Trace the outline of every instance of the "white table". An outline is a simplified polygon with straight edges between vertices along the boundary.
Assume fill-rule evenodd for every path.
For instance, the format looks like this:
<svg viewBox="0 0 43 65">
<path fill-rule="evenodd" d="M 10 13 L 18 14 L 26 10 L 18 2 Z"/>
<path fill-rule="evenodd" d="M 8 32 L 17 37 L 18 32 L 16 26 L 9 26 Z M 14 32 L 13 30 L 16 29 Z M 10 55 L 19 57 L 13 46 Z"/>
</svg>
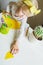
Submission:
<svg viewBox="0 0 43 65">
<path fill-rule="evenodd" d="M 14 32 L 11 31 L 13 30 L 9 31 L 10 32 L 6 35 L 2 35 L 0 32 L 0 65 L 43 65 L 43 41 L 42 43 L 38 43 L 35 41 L 34 43 L 29 41 L 28 39 L 23 36 L 20 37 L 20 40 L 18 46 L 19 44 L 19 53 L 15 55 L 15 57 L 11 59 L 7 60 L 4 59 L 5 53 L 9 50 L 10 44 L 12 41 L 13 36 Z M 0 16 L 1 16 L 1 15 L 0 14 Z M 31 37 L 31 36 L 30 35 L 30 37 Z"/>
</svg>

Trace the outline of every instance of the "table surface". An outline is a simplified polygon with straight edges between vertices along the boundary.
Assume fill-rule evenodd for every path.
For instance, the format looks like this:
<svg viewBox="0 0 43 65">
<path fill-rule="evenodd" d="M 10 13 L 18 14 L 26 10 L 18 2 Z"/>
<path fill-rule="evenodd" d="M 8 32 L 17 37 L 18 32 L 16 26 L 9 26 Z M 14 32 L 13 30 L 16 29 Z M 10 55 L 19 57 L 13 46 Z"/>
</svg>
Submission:
<svg viewBox="0 0 43 65">
<path fill-rule="evenodd" d="M 7 60 L 4 59 L 5 53 L 9 50 L 10 44 L 11 43 L 13 38 L 14 33 L 13 29 L 12 31 L 11 29 L 7 35 L 4 35 L 0 33 L 0 64 L 3 65 L 43 65 L 43 41 L 42 43 L 38 43 L 35 41 L 34 43 L 29 41 L 26 37 L 22 35 L 19 40 L 20 40 L 18 44 L 19 48 L 19 53 L 14 56 L 14 58 Z M 31 28 L 30 29 L 32 32 Z M 1 14 L 0 16 L 1 18 Z"/>
</svg>

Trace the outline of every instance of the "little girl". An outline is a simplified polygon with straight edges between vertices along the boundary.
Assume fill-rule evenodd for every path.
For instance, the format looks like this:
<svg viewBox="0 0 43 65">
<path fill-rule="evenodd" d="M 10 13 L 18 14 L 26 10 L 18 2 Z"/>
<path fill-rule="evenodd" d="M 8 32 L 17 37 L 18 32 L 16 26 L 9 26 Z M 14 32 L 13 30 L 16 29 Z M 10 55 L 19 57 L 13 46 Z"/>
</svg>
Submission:
<svg viewBox="0 0 43 65">
<path fill-rule="evenodd" d="M 33 16 L 34 16 L 34 13 L 33 15 L 29 9 L 28 5 L 22 1 L 20 2 L 19 2 L 15 4 L 15 2 L 10 2 L 7 8 L 7 12 L 10 12 L 12 17 L 18 20 L 23 24 L 21 24 L 20 33 L 21 31 L 20 36 L 23 32 L 24 35 L 24 31 L 26 27 L 27 18 Z M 10 50 L 11 48 L 11 53 L 14 54 L 16 54 L 18 52 L 19 48 L 18 47 L 18 43 L 17 38 L 16 41 L 15 39 L 11 45 Z M 37 0 L 31 0 L 31 1 L 33 4 L 33 6 L 34 4 L 37 10 L 38 6 Z M 29 26 L 27 24 L 27 30 Z M 20 37 L 19 35 L 18 38 Z"/>
</svg>

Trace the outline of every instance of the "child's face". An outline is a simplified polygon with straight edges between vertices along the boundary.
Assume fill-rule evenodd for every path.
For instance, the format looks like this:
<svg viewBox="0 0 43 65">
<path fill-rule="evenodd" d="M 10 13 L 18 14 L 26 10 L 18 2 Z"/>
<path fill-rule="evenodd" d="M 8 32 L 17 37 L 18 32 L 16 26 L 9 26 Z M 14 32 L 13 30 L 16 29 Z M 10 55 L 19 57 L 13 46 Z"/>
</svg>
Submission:
<svg viewBox="0 0 43 65">
<path fill-rule="evenodd" d="M 15 18 L 19 20 L 26 18 L 27 16 L 23 13 L 22 8 L 17 8 L 16 13 L 15 11 L 14 18 Z"/>
<path fill-rule="evenodd" d="M 23 11 L 22 7 L 18 8 L 17 8 L 15 12 L 15 14 L 12 14 L 15 16 L 12 16 L 18 20 L 27 19 L 29 17 L 33 16 L 31 12 L 28 10 L 24 8 L 25 11 Z"/>
</svg>

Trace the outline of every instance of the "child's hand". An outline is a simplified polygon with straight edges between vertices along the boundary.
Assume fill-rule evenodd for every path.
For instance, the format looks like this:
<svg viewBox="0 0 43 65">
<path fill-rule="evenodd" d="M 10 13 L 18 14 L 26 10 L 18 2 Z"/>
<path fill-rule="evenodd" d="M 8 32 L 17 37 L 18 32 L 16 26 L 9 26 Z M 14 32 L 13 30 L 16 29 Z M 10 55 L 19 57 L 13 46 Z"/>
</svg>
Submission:
<svg viewBox="0 0 43 65">
<path fill-rule="evenodd" d="M 15 42 L 14 41 L 11 45 L 10 50 L 11 48 L 11 53 L 14 54 L 18 53 L 19 49 L 18 48 L 18 44 Z"/>
</svg>

